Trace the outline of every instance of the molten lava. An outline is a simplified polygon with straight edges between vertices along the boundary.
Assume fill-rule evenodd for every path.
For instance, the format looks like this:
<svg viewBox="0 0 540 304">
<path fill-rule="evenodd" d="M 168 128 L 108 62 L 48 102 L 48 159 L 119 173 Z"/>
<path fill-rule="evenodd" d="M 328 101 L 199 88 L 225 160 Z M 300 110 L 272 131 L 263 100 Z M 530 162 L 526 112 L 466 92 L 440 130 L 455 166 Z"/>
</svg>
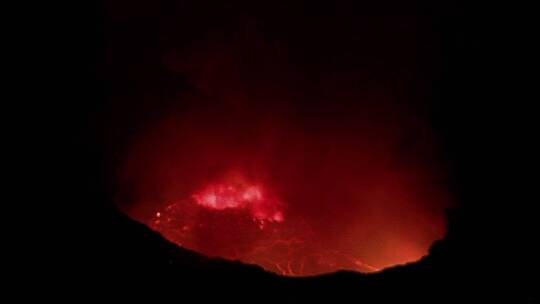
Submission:
<svg viewBox="0 0 540 304">
<path fill-rule="evenodd" d="M 206 255 L 238 260 L 259 265 L 272 272 L 288 275 L 313 275 L 343 270 L 369 272 L 417 260 L 426 255 L 432 243 L 445 234 L 445 208 L 450 205 L 443 175 L 439 170 L 429 141 L 419 139 L 403 141 L 403 130 L 394 133 L 393 124 L 374 124 L 376 131 L 360 133 L 368 118 L 340 116 L 343 123 L 322 123 L 320 119 L 297 122 L 274 115 L 266 117 L 263 109 L 247 109 L 243 112 L 218 107 L 185 111 L 159 123 L 137 137 L 120 171 L 118 203 L 131 217 L 147 224 L 173 242 Z"/>
<path fill-rule="evenodd" d="M 262 225 L 266 222 L 279 222 L 283 221 L 283 215 L 281 210 L 279 210 L 279 203 L 274 199 L 263 196 L 263 192 L 260 186 L 252 185 L 215 184 L 217 185 L 210 185 L 201 192 L 193 195 L 193 198 L 197 204 L 203 207 L 216 210 L 233 209 L 245 209 L 249 211 L 254 221 L 258 221 Z"/>
<path fill-rule="evenodd" d="M 126 10 L 106 24 L 116 25 L 108 36 L 103 58 L 105 106 L 101 112 L 101 101 L 93 112 L 104 113 L 94 118 L 110 168 L 117 175 L 113 186 L 117 205 L 131 217 L 150 226 L 177 244 L 204 254 L 253 263 L 277 273 L 289 275 L 311 275 L 346 270 L 368 272 L 418 260 L 427 254 L 431 245 L 445 236 L 446 228 L 445 210 L 454 204 L 448 181 L 447 157 L 433 124 L 445 98 L 440 86 L 446 64 L 441 64 L 439 25 L 430 30 L 431 16 L 407 12 L 420 7 L 406 4 L 407 11 L 399 12 L 370 4 L 359 10 L 330 9 L 328 18 L 296 6 L 271 5 L 276 11 L 235 4 L 224 14 L 199 5 L 165 5 L 167 12 L 163 16 L 137 9 L 124 16 Z"/>
<path fill-rule="evenodd" d="M 130 216 L 152 227 L 174 242 L 209 256 L 217 256 L 256 264 L 276 273 L 291 275 L 312 275 L 337 271 L 342 269 L 367 272 L 417 260 L 427 254 L 431 245 L 445 235 L 445 209 L 452 205 L 446 178 L 446 166 L 422 102 L 410 102 L 409 83 L 394 83 L 393 73 L 387 73 L 388 81 L 366 81 L 381 73 L 363 75 L 340 71 L 317 74 L 315 69 L 299 70 L 278 54 L 265 54 L 272 47 L 256 43 L 230 43 L 217 46 L 211 44 L 193 48 L 192 52 L 164 56 L 164 67 L 189 79 L 193 90 L 180 90 L 164 99 L 171 100 L 171 108 L 164 109 L 137 128 L 129 128 L 129 137 L 118 171 L 118 204 Z"/>
<path fill-rule="evenodd" d="M 120 174 L 119 205 L 132 217 L 147 224 L 173 242 L 206 255 L 238 260 L 259 265 L 272 272 L 288 275 L 313 275 L 343 270 L 369 272 L 417 260 L 426 255 L 432 243 L 445 234 L 445 208 L 450 204 L 443 177 L 434 161 L 430 141 L 402 141 L 403 131 L 393 132 L 392 124 L 376 124 L 377 131 L 360 133 L 365 121 L 352 116 L 346 124 L 324 124 L 325 129 L 315 128 L 321 120 L 292 123 L 290 119 L 279 120 L 273 116 L 258 115 L 253 109 L 240 114 L 220 108 L 213 110 L 202 108 L 163 121 L 139 136 L 130 150 Z"/>
<path fill-rule="evenodd" d="M 219 256 L 260 265 L 268 270 L 285 275 L 297 276 L 328 272 L 338 269 L 352 269 L 364 272 L 377 271 L 377 268 L 366 263 L 358 257 L 335 250 L 329 250 L 321 248 L 305 223 L 286 223 L 284 216 L 284 205 L 276 198 L 271 196 L 259 185 L 251 184 L 244 181 L 232 183 L 226 181 L 210 184 L 187 200 L 172 203 L 156 213 L 150 226 L 171 240 L 181 245 L 211 256 Z"/>
</svg>

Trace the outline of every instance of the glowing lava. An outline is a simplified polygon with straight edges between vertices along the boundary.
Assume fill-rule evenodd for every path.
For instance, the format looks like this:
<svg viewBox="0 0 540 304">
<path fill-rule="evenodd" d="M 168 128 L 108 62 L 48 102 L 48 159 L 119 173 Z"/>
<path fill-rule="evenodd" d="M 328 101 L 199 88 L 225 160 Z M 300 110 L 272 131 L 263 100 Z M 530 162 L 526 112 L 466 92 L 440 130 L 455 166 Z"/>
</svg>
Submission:
<svg viewBox="0 0 540 304">
<path fill-rule="evenodd" d="M 205 208 L 218 210 L 231 209 L 244 209 L 248 210 L 255 221 L 259 221 L 261 225 L 265 222 L 279 222 L 283 221 L 283 212 L 279 210 L 280 204 L 277 200 L 263 196 L 263 192 L 261 187 L 256 185 L 249 185 L 218 184 L 214 185 L 210 185 L 201 192 L 193 195 L 193 198 L 197 204 Z"/>
<path fill-rule="evenodd" d="M 268 270 L 290 276 L 299 276 L 332 271 L 336 269 L 352 269 L 365 272 L 377 271 L 377 268 L 366 263 L 359 258 L 336 250 L 327 250 L 318 245 L 310 227 L 303 221 L 299 223 L 285 223 L 284 210 L 285 205 L 258 185 L 242 182 L 230 183 L 222 182 L 209 185 L 186 200 L 169 204 L 161 211 L 157 211 L 150 226 L 171 240 L 181 245 L 211 256 L 219 256 L 260 265 Z"/>
<path fill-rule="evenodd" d="M 242 9 L 241 16 L 225 14 L 225 18 L 202 18 L 183 10 L 180 16 L 168 11 L 163 22 L 154 22 L 141 36 L 137 20 L 154 20 L 154 9 L 148 18 L 112 18 L 110 24 L 114 26 L 103 57 L 104 102 L 97 106 L 89 120 L 96 124 L 96 140 L 103 140 L 103 151 L 116 177 L 112 180 L 116 204 L 129 216 L 153 228 L 172 241 L 203 254 L 254 263 L 274 272 L 289 275 L 312 275 L 345 270 L 368 272 L 418 260 L 426 255 L 434 242 L 444 237 L 446 230 L 445 210 L 453 205 L 447 165 L 448 156 L 433 125 L 439 115 L 441 67 L 440 37 L 426 25 L 434 20 L 412 14 L 376 13 L 364 12 L 361 19 L 347 13 L 333 27 L 315 15 L 305 19 L 295 13 L 278 18 L 263 10 L 251 13 Z"/>
<path fill-rule="evenodd" d="M 268 105 L 241 106 L 217 104 L 188 108 L 156 123 L 135 138 L 120 169 L 118 203 L 127 214 L 151 227 L 173 242 L 208 256 L 220 257 L 255 264 L 275 273 L 297 276 L 324 274 L 341 270 L 369 272 L 417 260 L 426 255 L 432 243 L 443 237 L 445 232 L 445 208 L 451 205 L 444 177 L 445 173 L 439 165 L 428 130 L 416 121 L 409 122 L 410 116 L 401 116 L 368 107 L 363 111 L 340 109 L 339 122 L 320 112 L 309 113 L 300 122 Z"/>
</svg>

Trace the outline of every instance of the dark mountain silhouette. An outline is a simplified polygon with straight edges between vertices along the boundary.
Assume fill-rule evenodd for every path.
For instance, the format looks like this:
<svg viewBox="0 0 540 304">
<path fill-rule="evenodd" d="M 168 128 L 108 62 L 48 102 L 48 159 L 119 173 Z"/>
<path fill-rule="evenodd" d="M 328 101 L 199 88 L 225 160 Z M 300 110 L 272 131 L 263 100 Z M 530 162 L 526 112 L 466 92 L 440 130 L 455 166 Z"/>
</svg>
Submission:
<svg viewBox="0 0 540 304">
<path fill-rule="evenodd" d="M 396 301 L 420 303 L 456 303 L 474 301 L 510 301 L 507 303 L 527 303 L 531 296 L 524 292 L 525 288 L 511 285 L 504 276 L 505 271 L 496 271 L 481 252 L 474 252 L 481 249 L 475 238 L 467 235 L 467 214 L 462 210 L 453 210 L 449 212 L 450 227 L 447 237 L 433 245 L 429 255 L 417 262 L 391 268 L 378 273 L 366 274 L 345 271 L 313 277 L 296 278 L 279 276 L 265 271 L 257 266 L 216 258 L 210 258 L 177 246 L 142 224 L 136 222 L 112 208 L 103 213 L 103 218 L 94 225 L 101 228 L 94 241 L 84 245 L 93 250 L 82 263 L 87 265 L 91 274 L 102 284 L 113 288 L 114 292 L 120 291 L 114 286 L 127 286 L 126 297 L 136 297 L 140 295 L 155 295 L 156 299 L 166 296 L 179 301 L 204 301 L 211 300 L 235 303 L 289 303 L 307 303 L 319 301 L 338 302 L 389 303 Z"/>
</svg>

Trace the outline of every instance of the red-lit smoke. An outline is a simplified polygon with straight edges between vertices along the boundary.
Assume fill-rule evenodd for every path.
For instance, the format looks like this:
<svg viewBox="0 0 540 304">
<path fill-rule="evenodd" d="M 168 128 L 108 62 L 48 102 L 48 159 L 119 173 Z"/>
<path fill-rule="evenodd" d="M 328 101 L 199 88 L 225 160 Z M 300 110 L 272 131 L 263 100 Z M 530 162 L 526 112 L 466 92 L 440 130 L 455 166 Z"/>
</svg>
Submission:
<svg viewBox="0 0 540 304">
<path fill-rule="evenodd" d="M 268 194 L 263 192 L 262 186 L 236 182 L 227 182 L 223 183 L 210 184 L 201 191 L 192 196 L 196 204 L 208 209 L 218 210 L 233 209 L 247 210 L 254 221 L 259 221 L 262 225 L 265 222 L 279 222 L 283 221 L 283 212 L 280 207 L 280 203 L 275 199 L 268 197 Z"/>
<path fill-rule="evenodd" d="M 411 102 L 408 87 L 414 75 L 407 75 L 410 49 L 387 46 L 393 50 L 399 50 L 399 59 L 393 55 L 378 61 L 357 62 L 355 68 L 318 62 L 313 66 L 325 71 L 317 73 L 309 62 L 296 59 L 295 53 L 249 32 L 237 35 L 215 34 L 180 50 L 163 51 L 162 64 L 169 72 L 187 76 L 194 89 L 188 92 L 181 91 L 167 98 L 178 103 L 166 113 L 135 131 L 119 170 L 118 204 L 131 216 L 147 224 L 174 242 L 207 255 L 224 257 L 257 264 L 274 272 L 290 275 L 309 275 L 347 269 L 367 272 L 416 260 L 426 254 L 431 244 L 445 234 L 444 209 L 450 205 L 444 169 L 435 137 L 420 103 Z M 388 62 L 387 73 L 375 74 L 377 62 Z M 366 45 L 358 56 L 374 56 L 376 49 Z"/>
</svg>

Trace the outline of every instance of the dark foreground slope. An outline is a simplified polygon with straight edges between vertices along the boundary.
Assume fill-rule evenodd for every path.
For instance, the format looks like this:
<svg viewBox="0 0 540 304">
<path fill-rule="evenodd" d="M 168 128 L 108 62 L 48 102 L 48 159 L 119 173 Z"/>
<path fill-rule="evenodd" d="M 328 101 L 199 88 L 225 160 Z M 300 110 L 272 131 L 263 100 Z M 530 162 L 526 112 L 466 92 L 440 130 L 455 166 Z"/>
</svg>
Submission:
<svg viewBox="0 0 540 304">
<path fill-rule="evenodd" d="M 476 248 L 474 236 L 469 236 L 464 229 L 468 224 L 464 213 L 459 211 L 450 212 L 450 230 L 446 238 L 432 246 L 430 255 L 418 262 L 385 270 L 380 273 L 368 275 L 350 272 L 342 272 L 309 278 L 286 278 L 267 272 L 256 266 L 205 257 L 169 242 L 144 225 L 136 222 L 114 210 L 109 210 L 95 226 L 98 230 L 92 242 L 85 243 L 85 259 L 75 267 L 79 270 L 88 267 L 82 275 L 91 279 L 89 284 L 92 295 L 105 295 L 112 292 L 126 298 L 136 298 L 149 295 L 156 300 L 166 296 L 170 301 L 193 303 L 200 301 L 214 300 L 227 303 L 285 303 L 290 302 L 307 303 L 316 301 L 333 302 L 383 303 L 403 302 L 412 303 L 458 303 L 474 301 L 484 303 L 494 300 L 509 303 L 528 303 L 533 301 L 532 296 L 524 286 L 519 286 L 521 277 L 509 281 L 502 271 L 496 271 Z"/>
</svg>

